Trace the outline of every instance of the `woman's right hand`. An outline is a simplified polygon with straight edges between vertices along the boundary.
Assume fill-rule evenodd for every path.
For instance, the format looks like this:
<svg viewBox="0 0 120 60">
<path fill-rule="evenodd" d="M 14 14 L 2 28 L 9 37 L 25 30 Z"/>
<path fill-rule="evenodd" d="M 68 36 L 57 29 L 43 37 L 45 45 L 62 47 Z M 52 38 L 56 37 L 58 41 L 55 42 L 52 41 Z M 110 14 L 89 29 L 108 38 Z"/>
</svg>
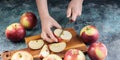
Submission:
<svg viewBox="0 0 120 60">
<path fill-rule="evenodd" d="M 41 23 L 42 27 L 42 31 L 41 36 L 44 40 L 51 43 L 52 42 L 58 42 L 57 38 L 54 36 L 52 31 L 51 30 L 52 27 L 61 28 L 61 27 L 51 16 L 47 16 L 43 18 L 42 17 Z"/>
</svg>

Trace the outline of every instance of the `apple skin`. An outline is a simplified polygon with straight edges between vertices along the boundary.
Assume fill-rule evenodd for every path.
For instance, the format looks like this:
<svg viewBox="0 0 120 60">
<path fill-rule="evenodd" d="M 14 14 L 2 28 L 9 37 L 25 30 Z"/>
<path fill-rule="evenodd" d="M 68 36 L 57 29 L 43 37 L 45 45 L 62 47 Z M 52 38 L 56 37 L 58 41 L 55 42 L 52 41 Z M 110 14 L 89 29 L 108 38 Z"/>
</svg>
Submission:
<svg viewBox="0 0 120 60">
<path fill-rule="evenodd" d="M 14 23 L 10 25 L 6 28 L 5 34 L 8 39 L 14 42 L 18 42 L 24 39 L 24 38 L 26 34 L 26 32 L 24 28 L 21 24 L 17 23 Z"/>
<path fill-rule="evenodd" d="M 80 32 L 80 36 L 83 40 L 83 42 L 85 42 L 87 44 L 91 44 L 97 41 L 99 37 L 99 32 L 95 26 L 91 25 L 86 25 L 88 26 L 83 27 Z"/>
<path fill-rule="evenodd" d="M 71 49 L 69 50 L 65 53 L 64 60 L 85 60 L 85 56 L 82 51 L 81 51 L 77 49 Z"/>
<path fill-rule="evenodd" d="M 107 55 L 107 49 L 105 45 L 103 43 L 99 42 L 94 42 L 96 43 L 91 44 L 88 49 L 88 53 L 87 51 L 89 58 L 90 56 L 91 60 L 105 60 L 105 59 Z"/>
<path fill-rule="evenodd" d="M 30 29 L 34 28 L 37 24 L 37 18 L 35 14 L 31 12 L 25 12 L 25 14 L 24 12 L 20 18 L 20 24 L 24 26 L 24 28 L 29 29 Z"/>
</svg>

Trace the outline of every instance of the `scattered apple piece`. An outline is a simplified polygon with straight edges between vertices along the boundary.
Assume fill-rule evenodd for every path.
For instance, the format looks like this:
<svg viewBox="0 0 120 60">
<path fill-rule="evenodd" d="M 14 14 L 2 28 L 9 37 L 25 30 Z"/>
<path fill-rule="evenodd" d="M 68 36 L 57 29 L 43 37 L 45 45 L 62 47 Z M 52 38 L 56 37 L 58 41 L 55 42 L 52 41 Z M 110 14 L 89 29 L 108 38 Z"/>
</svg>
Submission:
<svg viewBox="0 0 120 60">
<path fill-rule="evenodd" d="M 39 55 L 41 59 L 42 58 L 47 57 L 50 53 L 50 52 L 47 45 L 45 44 L 42 48 Z"/>
<path fill-rule="evenodd" d="M 49 49 L 53 52 L 59 52 L 63 51 L 66 47 L 66 43 L 64 42 L 61 42 L 57 43 L 53 43 L 49 45 Z"/>
<path fill-rule="evenodd" d="M 51 54 L 49 55 L 42 60 L 61 60 L 63 59 L 59 56 L 55 54 Z"/>
<path fill-rule="evenodd" d="M 44 41 L 41 39 L 37 40 L 33 40 L 28 43 L 29 48 L 34 49 L 39 49 L 44 45 Z"/>
<path fill-rule="evenodd" d="M 25 51 L 19 51 L 17 52 L 12 55 L 11 60 L 33 60 L 33 56 L 29 53 Z"/>
</svg>

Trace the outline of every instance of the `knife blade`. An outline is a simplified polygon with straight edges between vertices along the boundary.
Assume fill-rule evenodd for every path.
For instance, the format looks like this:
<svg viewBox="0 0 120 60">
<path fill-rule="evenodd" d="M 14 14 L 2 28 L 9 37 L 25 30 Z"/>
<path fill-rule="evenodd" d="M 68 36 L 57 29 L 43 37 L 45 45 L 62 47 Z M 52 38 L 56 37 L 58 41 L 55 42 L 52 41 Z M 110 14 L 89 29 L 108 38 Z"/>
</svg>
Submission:
<svg viewBox="0 0 120 60">
<path fill-rule="evenodd" d="M 68 24 L 72 23 L 74 21 L 70 18 L 68 18 L 69 21 L 64 25 L 63 26 L 61 33 L 60 32 L 59 37 L 62 37 L 60 36 L 64 33 L 63 32 Z"/>
</svg>

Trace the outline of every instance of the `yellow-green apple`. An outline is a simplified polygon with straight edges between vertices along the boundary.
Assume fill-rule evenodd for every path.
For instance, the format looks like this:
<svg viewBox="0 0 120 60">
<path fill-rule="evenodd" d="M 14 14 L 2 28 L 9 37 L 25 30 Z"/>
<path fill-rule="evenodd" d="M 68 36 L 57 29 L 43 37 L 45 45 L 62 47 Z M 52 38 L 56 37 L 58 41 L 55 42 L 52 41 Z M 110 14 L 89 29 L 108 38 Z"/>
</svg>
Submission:
<svg viewBox="0 0 120 60">
<path fill-rule="evenodd" d="M 59 56 L 55 54 L 51 54 L 49 55 L 42 60 L 61 60 L 63 59 Z"/>
<path fill-rule="evenodd" d="M 25 12 L 25 14 L 24 12 L 20 18 L 20 22 L 26 29 L 30 29 L 34 28 L 37 24 L 37 18 L 35 14 L 31 12 Z"/>
<path fill-rule="evenodd" d="M 94 42 L 96 43 L 91 44 L 88 49 L 88 53 L 87 51 L 89 58 L 90 56 L 91 60 L 105 60 L 105 59 L 107 55 L 107 49 L 105 45 L 103 43 L 99 42 Z"/>
<path fill-rule="evenodd" d="M 33 60 L 33 56 L 28 52 L 24 51 L 19 51 L 15 53 L 14 53 L 11 58 L 11 60 Z"/>
<path fill-rule="evenodd" d="M 44 41 L 41 39 L 37 40 L 32 40 L 28 43 L 28 47 L 32 49 L 39 49 L 44 45 Z"/>
<path fill-rule="evenodd" d="M 99 37 L 99 32 L 95 26 L 91 25 L 88 25 L 86 26 L 81 29 L 80 36 L 83 40 L 83 42 L 85 42 L 87 44 L 91 44 L 97 41 Z"/>
<path fill-rule="evenodd" d="M 86 60 L 85 57 L 84 53 L 81 51 L 77 49 L 70 49 L 65 53 L 64 58 L 64 60 Z"/>
<path fill-rule="evenodd" d="M 45 44 L 42 48 L 39 55 L 41 59 L 42 58 L 47 57 L 50 53 L 48 46 Z"/>
<path fill-rule="evenodd" d="M 8 39 L 14 42 L 17 42 L 23 40 L 26 34 L 26 32 L 24 28 L 21 24 L 17 23 L 14 23 L 10 25 L 6 28 L 5 34 Z"/>
<path fill-rule="evenodd" d="M 67 42 L 70 41 L 72 37 L 72 34 L 69 31 L 65 30 L 62 32 L 62 29 L 56 29 L 54 30 L 54 35 L 58 39 L 59 42 L 64 41 Z M 61 34 L 61 32 L 63 33 Z M 61 35 L 60 34 L 61 34 Z"/>
<path fill-rule="evenodd" d="M 55 53 L 63 51 L 66 47 L 66 43 L 64 42 L 61 42 L 57 43 L 53 43 L 48 46 L 49 48 L 52 52 L 57 52 Z"/>
</svg>

